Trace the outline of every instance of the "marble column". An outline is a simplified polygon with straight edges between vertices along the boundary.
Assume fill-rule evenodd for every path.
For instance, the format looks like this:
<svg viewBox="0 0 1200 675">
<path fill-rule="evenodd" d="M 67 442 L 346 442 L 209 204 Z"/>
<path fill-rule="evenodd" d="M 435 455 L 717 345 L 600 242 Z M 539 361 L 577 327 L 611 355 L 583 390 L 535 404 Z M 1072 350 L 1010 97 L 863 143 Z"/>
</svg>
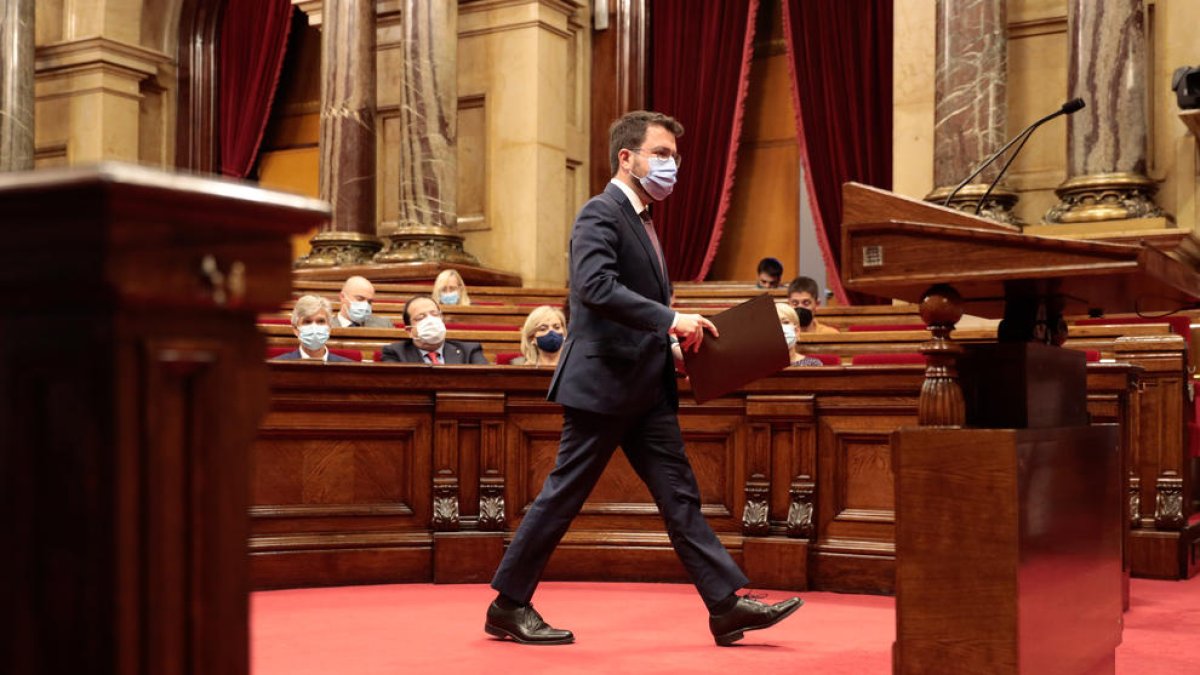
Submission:
<svg viewBox="0 0 1200 675">
<path fill-rule="evenodd" d="M 325 0 L 323 13 L 321 74 L 322 78 L 319 186 L 321 198 L 330 202 L 333 208 L 333 217 L 311 240 L 312 252 L 295 263 L 298 268 L 325 267 L 368 263 L 382 246 L 376 235 L 376 139 L 375 106 L 376 101 L 375 4 L 372 0 Z"/>
<path fill-rule="evenodd" d="M 939 203 L 986 158 L 1005 143 L 1007 108 L 1007 25 L 1005 0 L 937 0 L 934 177 L 935 189 L 925 199 Z M 972 212 L 996 175 L 1003 160 L 999 160 L 956 194 L 949 204 L 955 208 Z M 1001 184 L 994 189 L 981 210 L 982 215 L 1004 222 L 1018 223 L 1012 210 L 1018 195 Z"/>
<path fill-rule="evenodd" d="M 0 171 L 16 171 L 32 169 L 34 165 L 34 55 L 35 33 L 34 16 L 35 0 L 0 0 Z"/>
<path fill-rule="evenodd" d="M 388 227 L 386 248 L 375 257 L 376 262 L 398 263 L 411 262 L 444 262 L 475 265 L 478 261 L 463 250 L 463 237 L 458 233 L 456 200 L 457 184 L 457 44 L 458 3 L 441 0 L 404 0 L 402 12 L 403 60 L 400 111 L 401 156 L 399 204 L 395 222 Z"/>
<path fill-rule="evenodd" d="M 1056 191 L 1061 201 L 1044 216 L 1049 223 L 1079 223 L 1169 216 L 1152 201 L 1156 186 L 1146 175 L 1147 144 L 1146 77 L 1146 42 L 1143 0 L 1068 0 L 1068 37 L 1069 49 L 1068 98 L 1083 97 L 1086 107 L 1068 118 L 1068 178 Z"/>
</svg>

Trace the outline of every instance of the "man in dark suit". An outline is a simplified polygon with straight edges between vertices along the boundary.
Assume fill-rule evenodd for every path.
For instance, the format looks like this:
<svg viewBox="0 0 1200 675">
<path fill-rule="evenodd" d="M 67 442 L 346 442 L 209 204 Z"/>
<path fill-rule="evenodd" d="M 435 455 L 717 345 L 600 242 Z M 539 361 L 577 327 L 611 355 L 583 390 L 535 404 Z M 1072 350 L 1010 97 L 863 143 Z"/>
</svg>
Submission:
<svg viewBox="0 0 1200 675">
<path fill-rule="evenodd" d="M 450 364 L 465 364 L 488 365 L 480 343 L 445 339 L 446 328 L 441 316 L 440 305 L 429 296 L 415 296 L 407 302 L 403 311 L 403 319 L 411 337 L 383 347 L 381 360 L 385 362 L 423 363 L 435 365 Z"/>
<path fill-rule="evenodd" d="M 659 242 L 646 205 L 670 194 L 680 159 L 675 141 L 684 131 L 677 121 L 659 113 L 639 111 L 625 115 L 610 127 L 610 164 L 615 176 L 603 192 L 587 202 L 576 218 L 570 244 L 570 330 L 547 398 L 563 405 L 564 421 L 556 464 L 520 525 L 491 583 L 500 594 L 488 608 L 485 632 L 527 644 L 563 644 L 573 642 L 573 633 L 549 627 L 529 603 L 548 559 L 593 488 L 618 444 L 657 502 L 674 548 L 709 610 L 711 631 L 718 645 L 730 645 L 746 631 L 770 627 L 796 610 L 802 602 L 798 597 L 771 606 L 735 593 L 749 582 L 701 515 L 699 489 L 684 450 L 677 417 L 678 398 L 669 336 L 678 336 L 685 349 L 697 349 L 705 331 L 718 334 L 711 322 L 697 314 L 680 314 L 668 308 L 671 288 Z"/>
</svg>

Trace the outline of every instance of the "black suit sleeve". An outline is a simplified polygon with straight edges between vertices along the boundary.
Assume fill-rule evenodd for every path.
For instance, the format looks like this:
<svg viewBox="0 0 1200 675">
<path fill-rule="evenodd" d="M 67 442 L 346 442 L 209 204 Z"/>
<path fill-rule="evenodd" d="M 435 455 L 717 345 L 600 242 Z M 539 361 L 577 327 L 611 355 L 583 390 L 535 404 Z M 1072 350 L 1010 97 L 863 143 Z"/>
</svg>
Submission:
<svg viewBox="0 0 1200 675">
<path fill-rule="evenodd" d="M 394 343 L 383 347 L 381 354 L 381 362 L 403 362 L 399 355 L 399 345 Z"/>
<path fill-rule="evenodd" d="M 605 318 L 636 328 L 666 332 L 674 319 L 674 312 L 664 305 L 631 290 L 620 282 L 617 252 L 620 242 L 619 229 L 621 214 L 613 204 L 602 199 L 592 199 L 581 212 L 575 223 L 571 245 L 571 285 L 576 291 L 581 302 Z"/>
</svg>

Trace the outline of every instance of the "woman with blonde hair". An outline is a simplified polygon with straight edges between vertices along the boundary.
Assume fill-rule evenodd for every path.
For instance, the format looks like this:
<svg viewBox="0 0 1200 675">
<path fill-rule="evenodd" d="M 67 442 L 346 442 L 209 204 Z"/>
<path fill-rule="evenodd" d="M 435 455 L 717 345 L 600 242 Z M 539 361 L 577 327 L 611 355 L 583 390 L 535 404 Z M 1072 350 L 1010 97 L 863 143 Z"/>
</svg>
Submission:
<svg viewBox="0 0 1200 675">
<path fill-rule="evenodd" d="M 799 352 L 796 337 L 801 330 L 800 321 L 796 310 L 784 302 L 777 302 L 776 305 L 778 318 L 788 344 L 791 366 L 820 366 L 824 364 L 818 359 L 806 356 Z"/>
<path fill-rule="evenodd" d="M 432 297 L 443 306 L 453 305 L 464 306 L 469 306 L 471 302 L 464 282 L 460 274 L 455 269 L 445 269 L 437 276 L 434 283 Z"/>
<path fill-rule="evenodd" d="M 549 366 L 557 366 L 563 344 L 566 338 L 566 321 L 562 311 L 554 306 L 542 305 L 531 311 L 524 324 L 521 332 L 520 349 L 522 356 L 512 361 L 512 365 Z"/>
</svg>

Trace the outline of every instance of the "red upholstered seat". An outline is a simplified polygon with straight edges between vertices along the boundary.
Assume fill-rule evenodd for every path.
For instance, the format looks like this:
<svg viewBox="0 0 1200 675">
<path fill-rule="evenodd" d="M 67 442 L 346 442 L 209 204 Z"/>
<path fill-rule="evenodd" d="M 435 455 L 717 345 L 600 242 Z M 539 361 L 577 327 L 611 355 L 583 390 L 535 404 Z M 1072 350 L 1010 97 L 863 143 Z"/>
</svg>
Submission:
<svg viewBox="0 0 1200 675">
<path fill-rule="evenodd" d="M 268 346 L 266 350 L 266 357 L 268 360 L 273 359 L 276 357 L 294 350 L 294 347 L 290 347 Z"/>
<path fill-rule="evenodd" d="M 265 316 L 258 316 L 257 323 L 261 325 L 291 325 L 290 319 L 285 317 Z"/>
<path fill-rule="evenodd" d="M 362 362 L 362 352 L 358 350 L 348 349 L 340 349 L 330 348 L 331 353 L 359 362 Z"/>
<path fill-rule="evenodd" d="M 374 362 L 378 362 L 382 361 L 382 350 L 375 350 L 373 353 L 372 359 Z"/>
<path fill-rule="evenodd" d="M 815 358 L 821 361 L 823 366 L 833 366 L 840 365 L 841 361 L 840 356 L 830 353 L 816 353 L 812 354 L 805 354 L 806 357 Z"/>
<path fill-rule="evenodd" d="M 496 354 L 496 365 L 511 365 L 512 361 L 522 356 L 519 352 L 502 352 Z"/>
<path fill-rule="evenodd" d="M 915 364 L 924 365 L 926 361 L 924 355 L 917 353 L 870 353 L 854 355 L 852 358 L 852 365 L 902 365 Z"/>
<path fill-rule="evenodd" d="M 927 327 L 923 324 L 915 323 L 907 324 L 872 324 L 850 325 L 847 332 L 870 332 L 893 331 L 903 331 L 926 330 Z"/>
</svg>

